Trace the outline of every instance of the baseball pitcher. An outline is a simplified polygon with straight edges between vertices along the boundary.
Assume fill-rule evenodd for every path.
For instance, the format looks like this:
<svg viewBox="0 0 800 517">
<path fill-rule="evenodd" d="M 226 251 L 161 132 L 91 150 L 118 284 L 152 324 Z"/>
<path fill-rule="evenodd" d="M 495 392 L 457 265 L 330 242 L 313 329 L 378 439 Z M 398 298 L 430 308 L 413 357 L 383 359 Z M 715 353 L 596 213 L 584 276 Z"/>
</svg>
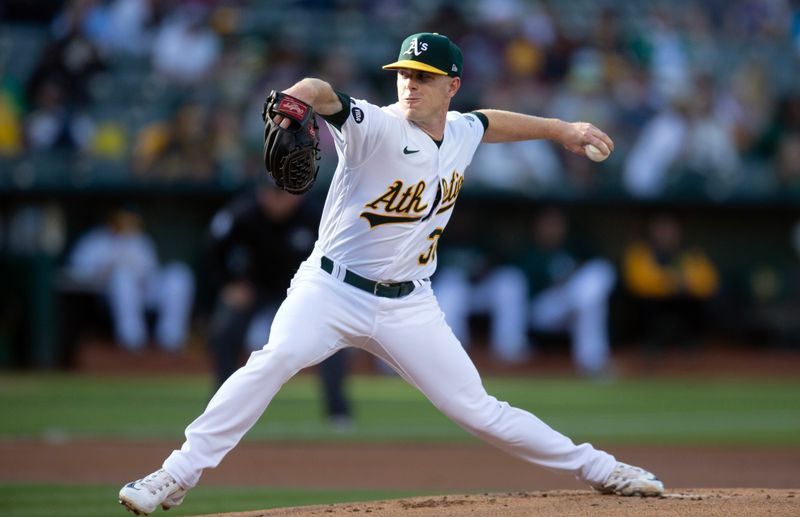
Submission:
<svg viewBox="0 0 800 517">
<path fill-rule="evenodd" d="M 613 456 L 586 443 L 577 445 L 530 413 L 489 396 L 474 365 L 447 324 L 428 281 L 436 267 L 438 245 L 457 200 L 472 156 L 479 144 L 548 138 L 583 156 L 589 143 L 608 155 L 614 144 L 606 134 L 585 121 L 572 123 L 497 110 L 481 110 L 464 114 L 448 110 L 462 83 L 462 52 L 445 35 L 419 32 L 403 40 L 398 60 L 383 67 L 396 72 L 398 102 L 382 107 L 353 98 L 318 79 L 304 79 L 280 93 L 273 92 L 265 104 L 265 164 L 280 188 L 299 193 L 309 190 L 315 179 L 318 135 L 314 113 L 319 114 L 333 133 L 339 162 L 328 192 L 315 248 L 299 268 L 274 319 L 268 343 L 222 385 L 202 415 L 186 428 L 184 445 L 169 456 L 158 471 L 122 487 L 118 500 L 139 515 L 180 504 L 206 468 L 215 468 L 259 418 L 282 385 L 298 371 L 319 362 L 344 347 L 359 347 L 383 359 L 448 417 L 471 434 L 523 460 L 539 466 L 571 474 L 605 494 L 657 496 L 664 491 L 662 483 L 650 472 L 617 461 Z"/>
</svg>

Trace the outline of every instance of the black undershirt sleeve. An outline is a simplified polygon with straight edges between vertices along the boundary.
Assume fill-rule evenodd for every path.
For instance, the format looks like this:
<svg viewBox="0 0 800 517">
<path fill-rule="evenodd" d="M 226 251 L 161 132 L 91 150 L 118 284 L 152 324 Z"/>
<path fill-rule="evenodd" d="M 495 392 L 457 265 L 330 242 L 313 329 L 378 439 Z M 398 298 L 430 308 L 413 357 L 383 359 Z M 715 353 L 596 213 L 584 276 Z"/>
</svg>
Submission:
<svg viewBox="0 0 800 517">
<path fill-rule="evenodd" d="M 337 130 L 341 130 L 342 125 L 346 122 L 348 117 L 349 117 L 351 100 L 350 96 L 339 91 L 335 91 L 342 105 L 342 110 L 336 113 L 329 115 L 319 115 L 325 120 L 334 126 Z"/>
<path fill-rule="evenodd" d="M 470 113 L 480 120 L 484 128 L 484 132 L 488 129 L 489 125 L 489 123 L 488 119 L 485 114 L 484 114 L 480 112 L 474 111 Z"/>
</svg>

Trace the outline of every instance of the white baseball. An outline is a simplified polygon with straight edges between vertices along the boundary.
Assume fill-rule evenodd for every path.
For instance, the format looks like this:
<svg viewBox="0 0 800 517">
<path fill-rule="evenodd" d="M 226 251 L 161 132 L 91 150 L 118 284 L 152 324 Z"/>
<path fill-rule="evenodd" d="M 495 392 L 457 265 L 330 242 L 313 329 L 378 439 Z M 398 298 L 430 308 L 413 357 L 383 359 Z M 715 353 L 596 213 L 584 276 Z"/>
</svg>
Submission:
<svg viewBox="0 0 800 517">
<path fill-rule="evenodd" d="M 591 160 L 596 162 L 600 162 L 608 158 L 610 152 L 607 154 L 604 153 L 599 149 L 595 146 L 591 144 L 587 144 L 584 148 L 587 157 Z"/>
</svg>

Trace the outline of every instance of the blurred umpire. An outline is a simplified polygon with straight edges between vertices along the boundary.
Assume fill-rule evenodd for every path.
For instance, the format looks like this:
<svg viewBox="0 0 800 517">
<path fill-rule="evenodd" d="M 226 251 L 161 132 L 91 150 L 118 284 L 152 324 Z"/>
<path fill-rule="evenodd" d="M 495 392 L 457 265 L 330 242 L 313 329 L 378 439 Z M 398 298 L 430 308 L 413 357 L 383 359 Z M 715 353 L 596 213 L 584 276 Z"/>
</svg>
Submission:
<svg viewBox="0 0 800 517">
<path fill-rule="evenodd" d="M 272 320 L 300 263 L 311 252 L 316 238 L 320 215 L 319 207 L 310 197 L 293 195 L 276 188 L 267 181 L 261 181 L 253 188 L 235 198 L 215 215 L 210 226 L 210 260 L 212 269 L 221 283 L 218 299 L 211 319 L 209 343 L 219 386 L 242 364 L 242 351 L 255 351 L 267 343 Z M 348 430 L 351 425 L 351 411 L 344 394 L 344 379 L 346 371 L 346 356 L 341 351 L 319 365 L 328 419 L 337 430 Z"/>
</svg>

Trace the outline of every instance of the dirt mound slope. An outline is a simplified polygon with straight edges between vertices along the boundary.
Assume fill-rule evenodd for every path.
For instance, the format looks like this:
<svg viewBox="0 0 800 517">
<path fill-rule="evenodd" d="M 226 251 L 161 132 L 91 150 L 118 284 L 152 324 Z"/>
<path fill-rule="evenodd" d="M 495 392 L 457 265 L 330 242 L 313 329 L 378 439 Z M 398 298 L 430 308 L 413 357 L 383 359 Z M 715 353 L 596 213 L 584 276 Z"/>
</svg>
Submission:
<svg viewBox="0 0 800 517">
<path fill-rule="evenodd" d="M 683 489 L 671 490 L 662 498 L 618 497 L 598 494 L 585 490 L 568 490 L 487 494 L 430 496 L 384 501 L 320 505 L 249 512 L 218 514 L 204 517 L 325 517 L 333 515 L 356 515 L 374 517 L 429 517 L 482 516 L 525 517 L 534 515 L 587 516 L 692 516 L 771 515 L 800 515 L 800 489 L 717 489 Z"/>
</svg>

